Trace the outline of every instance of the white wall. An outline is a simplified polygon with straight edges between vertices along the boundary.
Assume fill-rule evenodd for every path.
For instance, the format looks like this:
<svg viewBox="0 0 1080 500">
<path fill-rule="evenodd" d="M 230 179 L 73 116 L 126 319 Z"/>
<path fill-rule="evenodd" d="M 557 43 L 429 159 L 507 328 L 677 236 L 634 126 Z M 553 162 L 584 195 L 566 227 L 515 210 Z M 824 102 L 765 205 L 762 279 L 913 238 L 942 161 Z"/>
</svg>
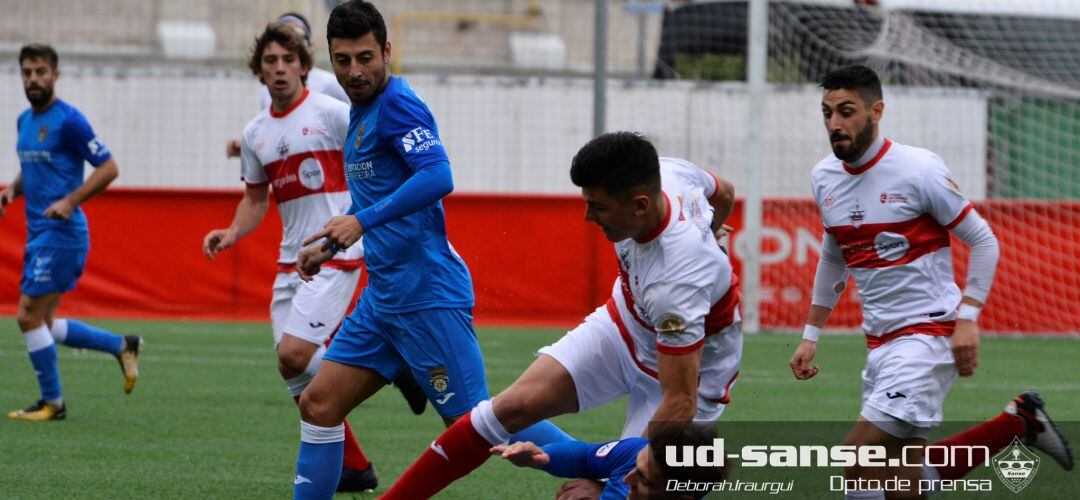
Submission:
<svg viewBox="0 0 1080 500">
<path fill-rule="evenodd" d="M 82 110 L 121 165 L 122 174 L 116 185 L 194 188 L 239 188 L 239 160 L 224 157 L 225 140 L 238 137 L 245 124 L 258 110 L 258 84 L 248 73 L 148 69 L 132 70 L 86 67 L 65 67 L 57 90 L 60 96 Z M 487 77 L 415 75 L 407 79 L 433 110 L 453 164 L 459 192 L 577 193 L 567 176 L 573 154 L 591 136 L 592 82 L 584 79 Z M 738 190 L 746 155 L 746 96 L 740 85 L 700 85 L 687 82 L 613 82 L 609 90 L 608 129 L 640 130 L 653 139 L 662 155 L 684 157 L 734 182 Z M 894 140 L 931 149 L 944 158 L 969 197 L 984 198 L 988 107 L 984 97 L 968 91 L 888 88 L 883 132 Z M 808 197 L 808 170 L 829 151 L 819 111 L 820 91 L 810 86 L 775 90 L 766 99 L 765 195 Z M 27 105 L 14 65 L 0 69 L 0 152 L 0 183 L 12 179 L 19 169 L 14 150 L 16 117 Z"/>
</svg>

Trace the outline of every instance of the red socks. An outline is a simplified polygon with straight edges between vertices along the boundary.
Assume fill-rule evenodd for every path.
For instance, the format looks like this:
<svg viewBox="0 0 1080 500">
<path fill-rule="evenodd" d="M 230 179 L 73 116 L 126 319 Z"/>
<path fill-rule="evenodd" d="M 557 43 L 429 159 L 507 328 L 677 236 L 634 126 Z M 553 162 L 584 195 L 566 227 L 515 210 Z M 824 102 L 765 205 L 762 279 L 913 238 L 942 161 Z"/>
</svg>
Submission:
<svg viewBox="0 0 1080 500">
<path fill-rule="evenodd" d="M 471 413 L 461 418 L 445 431 L 404 473 L 380 499 L 385 500 L 411 500 L 428 498 L 434 495 L 456 480 L 464 476 L 484 463 L 490 455 L 491 444 L 476 431 L 472 424 Z"/>
<path fill-rule="evenodd" d="M 365 470 L 370 467 L 370 463 L 362 451 L 354 435 L 348 422 L 344 420 L 345 430 L 344 448 L 343 459 L 343 467 L 360 470 Z M 293 397 L 294 401 L 299 402 L 300 396 L 298 395 Z"/>
<path fill-rule="evenodd" d="M 990 457 L 1010 443 L 1015 437 L 1024 436 L 1025 429 L 1022 417 L 1003 412 L 996 417 L 941 441 L 932 444 L 936 446 L 988 446 Z M 975 467 L 982 465 L 985 458 L 981 451 L 969 449 L 950 450 L 954 456 L 951 466 L 939 466 L 935 467 L 942 479 L 953 480 L 963 478 Z M 944 456 L 948 451 L 944 449 L 932 448 L 927 451 L 927 462 L 932 463 L 949 463 L 948 457 Z M 968 457 L 974 453 L 975 457 Z"/>
</svg>

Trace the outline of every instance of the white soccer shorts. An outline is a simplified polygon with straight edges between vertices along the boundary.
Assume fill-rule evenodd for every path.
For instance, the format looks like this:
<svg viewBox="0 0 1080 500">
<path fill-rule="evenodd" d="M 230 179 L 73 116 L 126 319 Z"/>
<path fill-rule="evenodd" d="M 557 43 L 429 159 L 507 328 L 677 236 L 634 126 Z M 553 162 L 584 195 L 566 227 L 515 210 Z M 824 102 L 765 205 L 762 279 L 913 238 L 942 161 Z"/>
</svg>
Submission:
<svg viewBox="0 0 1080 500">
<path fill-rule="evenodd" d="M 280 342 L 284 333 L 321 346 L 335 330 L 346 312 L 357 286 L 361 270 L 347 271 L 324 267 L 311 282 L 305 282 L 294 272 L 278 273 L 273 286 L 273 297 L 271 305 L 271 317 L 275 348 Z"/>
<path fill-rule="evenodd" d="M 915 429 L 903 430 L 905 426 L 887 422 L 879 426 L 891 434 L 909 434 L 900 437 L 923 437 L 929 435 L 929 429 L 940 425 L 943 418 L 942 405 L 957 375 L 949 337 L 914 334 L 897 337 L 874 349 L 869 349 L 866 365 L 862 373 L 862 417 L 875 422 L 880 420 L 881 414 L 891 417 Z"/>
<path fill-rule="evenodd" d="M 574 381 L 580 412 L 602 405 L 625 395 L 629 395 L 626 420 L 621 438 L 639 437 L 644 434 L 651 418 L 662 401 L 662 393 L 658 380 L 642 371 L 635 363 L 606 307 L 602 306 L 586 318 L 584 322 L 555 343 L 540 349 L 537 354 L 549 355 L 566 368 Z M 726 406 L 698 395 L 696 421 L 717 421 Z"/>
</svg>

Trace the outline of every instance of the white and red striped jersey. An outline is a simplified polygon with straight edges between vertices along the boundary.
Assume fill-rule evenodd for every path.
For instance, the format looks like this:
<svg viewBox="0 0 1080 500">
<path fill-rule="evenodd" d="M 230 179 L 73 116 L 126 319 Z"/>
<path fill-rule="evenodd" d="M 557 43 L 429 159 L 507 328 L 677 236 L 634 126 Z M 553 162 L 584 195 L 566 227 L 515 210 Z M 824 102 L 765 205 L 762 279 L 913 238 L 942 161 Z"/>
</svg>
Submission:
<svg viewBox="0 0 1080 500">
<path fill-rule="evenodd" d="M 294 270 L 302 240 L 321 230 L 330 217 L 346 214 L 352 203 L 345 181 L 342 152 L 349 121 L 349 106 L 331 97 L 305 89 L 302 99 L 283 113 L 275 113 L 272 108 L 263 109 L 245 128 L 242 138 L 242 179 L 249 185 L 270 184 L 276 199 L 283 224 L 283 232 L 279 254 L 279 273 Z M 355 244 L 337 255 L 326 267 L 351 270 L 360 267 L 363 249 L 361 244 Z"/>
<path fill-rule="evenodd" d="M 875 347 L 896 336 L 912 333 L 951 336 L 961 293 L 953 277 L 949 230 L 960 222 L 973 207 L 960 192 L 941 158 L 928 150 L 899 144 L 886 139 L 880 152 L 867 164 L 855 169 L 831 155 L 817 164 L 812 171 L 812 192 L 821 214 L 826 234 L 824 244 L 837 245 L 860 293 L 863 316 L 862 329 L 867 336 L 868 346 Z"/>
<path fill-rule="evenodd" d="M 638 239 L 627 239 L 614 244 L 621 273 L 615 282 L 608 310 L 617 324 L 638 367 L 646 373 L 657 377 L 657 353 L 681 354 L 704 348 L 701 364 L 699 393 L 723 403 L 727 403 L 727 389 L 738 370 L 742 343 L 738 305 L 738 282 L 728 257 L 719 247 L 712 232 L 713 209 L 708 200 L 717 193 L 718 182 L 715 176 L 686 161 L 673 158 L 660 158 L 662 196 L 666 197 L 668 208 L 660 226 L 653 233 Z"/>
</svg>

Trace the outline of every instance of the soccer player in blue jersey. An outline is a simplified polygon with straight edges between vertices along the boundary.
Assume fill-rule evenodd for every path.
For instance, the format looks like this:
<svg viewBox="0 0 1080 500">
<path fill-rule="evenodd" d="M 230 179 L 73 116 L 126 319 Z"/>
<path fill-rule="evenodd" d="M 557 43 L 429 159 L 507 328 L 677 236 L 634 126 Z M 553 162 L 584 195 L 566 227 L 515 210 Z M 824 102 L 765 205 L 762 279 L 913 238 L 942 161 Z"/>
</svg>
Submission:
<svg viewBox="0 0 1080 500">
<path fill-rule="evenodd" d="M 122 336 L 96 328 L 73 319 L 54 318 L 54 314 L 63 294 L 73 289 L 84 268 L 89 247 L 88 224 L 80 205 L 105 189 L 118 176 L 118 168 L 108 149 L 96 136 L 86 119 L 76 108 L 56 97 L 54 87 L 59 75 L 57 52 L 47 45 L 32 44 L 22 47 L 18 57 L 25 94 L 32 107 L 19 115 L 17 149 L 22 169 L 14 182 L 0 191 L 0 216 L 4 215 L 4 207 L 19 195 L 25 195 L 28 234 L 17 319 L 39 382 L 41 399 L 27 409 L 10 412 L 9 418 L 30 421 L 60 420 L 66 417 L 66 409 L 59 377 L 55 341 L 68 346 L 108 352 L 118 358 L 124 377 L 124 391 L 130 393 L 138 377 L 137 360 L 142 338 L 132 335 Z M 84 183 L 84 161 L 96 168 Z"/>
<path fill-rule="evenodd" d="M 723 467 L 672 467 L 666 463 L 665 449 L 670 446 L 678 448 L 685 446 L 710 446 L 718 435 L 711 425 L 667 423 L 650 428 L 650 438 L 633 438 L 595 444 L 572 440 L 553 442 L 541 447 L 531 442 L 520 442 L 492 447 L 492 453 L 520 467 L 530 467 L 540 469 L 558 477 L 606 480 L 599 500 L 632 499 L 668 499 L 701 498 L 711 488 L 697 488 L 705 491 L 679 492 L 669 483 L 717 483 L 724 480 L 727 469 Z M 566 483 L 557 494 L 557 498 L 578 498 L 582 490 L 575 490 L 575 483 Z"/>
<path fill-rule="evenodd" d="M 447 425 L 468 412 L 477 404 L 489 398 L 481 353 L 472 324 L 473 293 L 469 270 L 447 239 L 442 199 L 453 190 L 451 168 L 432 113 L 404 80 L 389 73 L 391 48 L 382 16 L 371 3 L 355 0 L 337 6 L 329 17 L 327 35 L 334 72 L 352 103 L 344 151 L 345 174 L 353 205 L 348 214 L 332 218 L 321 231 L 309 237 L 298 258 L 298 273 L 308 280 L 338 251 L 362 239 L 369 281 L 355 310 L 348 316 L 326 353 L 320 370 L 301 396 L 301 440 L 294 491 L 295 498 L 330 498 L 341 468 L 344 416 L 406 369 L 412 372 Z M 541 442 L 567 438 L 553 424 L 543 422 L 518 434 L 517 439 Z"/>
</svg>

